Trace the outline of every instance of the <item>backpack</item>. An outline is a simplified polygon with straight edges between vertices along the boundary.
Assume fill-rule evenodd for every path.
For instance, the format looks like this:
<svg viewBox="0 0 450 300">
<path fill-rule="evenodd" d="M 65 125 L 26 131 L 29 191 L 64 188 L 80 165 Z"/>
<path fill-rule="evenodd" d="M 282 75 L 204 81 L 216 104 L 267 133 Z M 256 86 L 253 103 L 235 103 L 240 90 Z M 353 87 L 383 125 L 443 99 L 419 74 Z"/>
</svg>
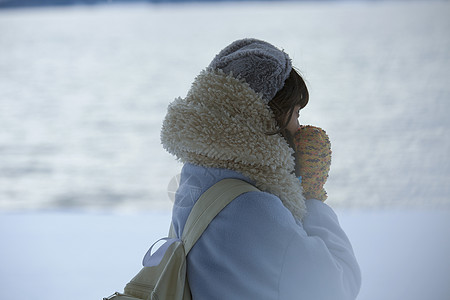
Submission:
<svg viewBox="0 0 450 300">
<path fill-rule="evenodd" d="M 137 300 L 141 299 L 152 300 L 188 300 L 192 299 L 186 272 L 186 257 L 191 249 L 202 234 L 209 224 L 219 212 L 233 200 L 241 194 L 252 191 L 259 191 L 256 187 L 242 180 L 228 178 L 218 182 L 204 192 L 192 208 L 185 225 L 181 238 L 177 238 L 171 223 L 169 237 L 160 239 L 151 246 L 143 260 L 144 267 L 141 270 L 124 288 L 124 293 L 117 292 L 102 300 Z M 152 248 L 160 241 L 165 241 L 153 254 Z"/>
</svg>

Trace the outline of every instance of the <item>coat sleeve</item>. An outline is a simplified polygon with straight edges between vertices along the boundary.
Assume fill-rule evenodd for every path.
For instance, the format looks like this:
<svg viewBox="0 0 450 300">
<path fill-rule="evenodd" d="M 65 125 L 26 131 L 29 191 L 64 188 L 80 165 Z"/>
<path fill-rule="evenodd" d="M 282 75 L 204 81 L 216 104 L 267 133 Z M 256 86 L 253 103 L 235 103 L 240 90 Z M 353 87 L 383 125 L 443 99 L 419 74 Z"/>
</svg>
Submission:
<svg viewBox="0 0 450 300">
<path fill-rule="evenodd" d="M 359 291 L 361 283 L 361 273 L 349 240 L 340 226 L 336 215 L 329 206 L 317 200 L 307 200 L 308 213 L 303 222 L 299 224 L 297 232 L 293 233 L 291 241 L 284 254 L 284 262 L 280 280 L 280 299 L 289 299 L 294 295 L 301 299 L 346 300 L 355 299 Z"/>
</svg>

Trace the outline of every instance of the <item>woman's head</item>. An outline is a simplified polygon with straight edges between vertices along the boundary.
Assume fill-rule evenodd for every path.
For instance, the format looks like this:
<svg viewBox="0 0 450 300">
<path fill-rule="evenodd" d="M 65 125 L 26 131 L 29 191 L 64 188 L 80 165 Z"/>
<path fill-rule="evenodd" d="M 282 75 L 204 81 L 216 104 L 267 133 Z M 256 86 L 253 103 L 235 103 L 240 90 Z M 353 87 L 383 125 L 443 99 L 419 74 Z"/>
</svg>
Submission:
<svg viewBox="0 0 450 300">
<path fill-rule="evenodd" d="M 208 67 L 197 76 L 185 99 L 178 98 L 170 104 L 161 131 L 161 141 L 165 149 L 184 162 L 207 167 L 222 168 L 236 171 L 251 179 L 262 190 L 270 192 L 279 197 L 285 206 L 300 220 L 306 211 L 300 183 L 294 174 L 295 162 L 294 152 L 288 136 L 280 130 L 290 127 L 288 120 L 296 119 L 295 112 L 306 105 L 308 98 L 306 86 L 298 73 L 292 70 L 291 60 L 285 52 L 264 41 L 252 39 L 242 39 L 234 42 L 222 50 L 212 61 Z M 293 122 L 295 128 L 299 123 Z"/>
<path fill-rule="evenodd" d="M 271 134 L 281 133 L 287 139 L 290 131 L 292 133 L 298 126 L 297 118 L 299 109 L 305 107 L 308 102 L 309 97 L 307 88 L 305 83 L 301 77 L 292 67 L 291 61 L 288 55 L 283 51 L 264 41 L 256 39 L 242 39 L 234 42 L 225 48 L 214 58 L 209 67 L 213 69 L 220 69 L 225 73 L 244 80 L 256 92 L 262 95 L 264 102 L 269 105 L 275 116 L 279 130 L 269 133 Z"/>
<path fill-rule="evenodd" d="M 293 69 L 292 69 L 289 76 L 286 80 L 282 89 L 278 91 L 272 100 L 268 104 L 273 112 L 279 129 L 277 131 L 269 134 L 281 134 L 286 140 L 292 149 L 296 149 L 293 142 L 293 137 L 299 126 L 298 120 L 299 116 L 299 111 L 306 106 L 309 100 L 309 93 L 306 84 L 300 75 Z M 294 172 L 298 177 L 300 174 L 298 160 L 298 156 L 294 156 L 295 166 Z"/>
<path fill-rule="evenodd" d="M 269 102 L 284 85 L 286 80 L 289 76 L 292 69 L 291 61 L 288 55 L 283 51 L 264 41 L 256 39 L 246 38 L 234 42 L 219 52 L 209 65 L 210 69 L 218 69 L 222 71 L 226 74 L 245 81 L 255 92 L 261 95 L 265 104 Z"/>
<path fill-rule="evenodd" d="M 299 110 L 305 107 L 309 100 L 309 95 L 307 87 L 302 77 L 298 74 L 296 70 L 292 68 L 290 73 L 283 86 L 276 94 L 268 104 L 275 116 L 279 130 L 275 133 L 282 133 L 287 139 L 287 135 L 291 134 L 292 135 L 298 127 L 298 116 Z"/>
</svg>

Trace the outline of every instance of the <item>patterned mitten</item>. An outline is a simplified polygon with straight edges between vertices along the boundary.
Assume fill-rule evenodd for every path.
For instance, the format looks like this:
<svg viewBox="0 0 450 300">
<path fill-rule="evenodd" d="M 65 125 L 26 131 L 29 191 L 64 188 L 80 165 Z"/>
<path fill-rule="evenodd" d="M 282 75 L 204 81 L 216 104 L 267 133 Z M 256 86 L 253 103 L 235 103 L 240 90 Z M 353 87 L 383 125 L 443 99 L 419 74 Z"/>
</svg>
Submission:
<svg viewBox="0 0 450 300">
<path fill-rule="evenodd" d="M 298 168 L 301 178 L 301 182 L 303 189 L 303 193 L 306 199 L 315 199 L 324 201 L 328 198 L 325 190 L 323 187 L 327 179 L 330 168 L 331 160 L 331 145 L 328 137 L 325 131 L 320 128 L 307 125 L 309 126 L 302 126 L 298 129 L 293 138 L 296 152 Z"/>
</svg>

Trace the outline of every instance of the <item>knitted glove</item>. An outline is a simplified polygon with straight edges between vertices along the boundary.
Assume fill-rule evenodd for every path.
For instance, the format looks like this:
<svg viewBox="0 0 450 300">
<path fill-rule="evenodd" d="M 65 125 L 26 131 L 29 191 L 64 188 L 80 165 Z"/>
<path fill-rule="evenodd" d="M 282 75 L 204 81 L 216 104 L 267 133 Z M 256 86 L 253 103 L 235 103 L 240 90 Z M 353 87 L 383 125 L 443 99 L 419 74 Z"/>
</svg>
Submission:
<svg viewBox="0 0 450 300">
<path fill-rule="evenodd" d="M 299 171 L 301 178 L 301 182 L 303 189 L 303 193 L 306 199 L 315 199 L 324 201 L 328 198 L 325 190 L 323 187 L 327 179 L 330 168 L 331 160 L 331 145 L 328 137 L 325 131 L 320 128 L 307 125 L 309 126 L 300 126 L 293 138 L 295 149 L 295 153 Z"/>
</svg>

